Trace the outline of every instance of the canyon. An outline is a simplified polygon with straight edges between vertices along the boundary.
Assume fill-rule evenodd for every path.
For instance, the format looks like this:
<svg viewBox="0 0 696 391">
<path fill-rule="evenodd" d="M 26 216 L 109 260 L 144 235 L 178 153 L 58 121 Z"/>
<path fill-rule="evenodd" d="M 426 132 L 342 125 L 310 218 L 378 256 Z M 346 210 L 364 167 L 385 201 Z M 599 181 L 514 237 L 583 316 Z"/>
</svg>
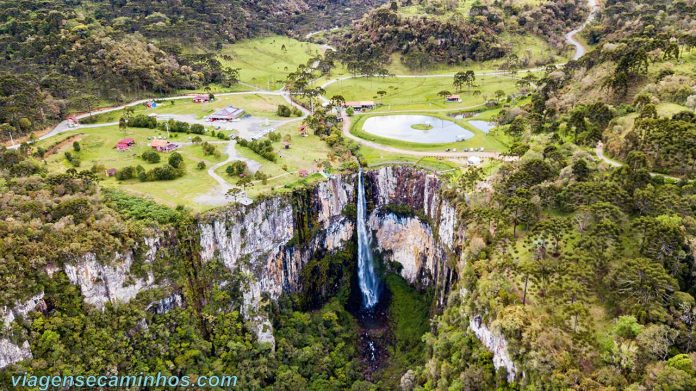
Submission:
<svg viewBox="0 0 696 391">
<path fill-rule="evenodd" d="M 358 174 L 333 175 L 327 180 L 302 190 L 263 198 L 250 205 L 231 205 L 199 216 L 195 222 L 196 250 L 202 264 L 219 261 L 231 272 L 244 277 L 240 286 L 240 307 L 244 317 L 260 342 L 275 348 L 272 323 L 262 303 L 277 300 L 284 294 L 301 292 L 302 286 L 302 271 L 307 263 L 344 249 L 356 237 L 356 213 Z M 364 172 L 364 186 L 366 202 L 366 229 L 372 236 L 371 242 L 376 258 L 381 260 L 387 270 L 398 272 L 410 285 L 419 290 L 431 289 L 433 293 L 433 307 L 442 309 L 462 267 L 462 248 L 466 246 L 466 226 L 458 223 L 457 210 L 442 194 L 442 183 L 436 174 L 406 166 L 388 166 Z M 101 310 L 106 304 L 129 302 L 141 292 L 155 288 L 161 288 L 167 294 L 146 306 L 154 314 L 162 314 L 175 307 L 189 304 L 185 295 L 167 288 L 167 281 L 157 281 L 151 270 L 134 276 L 130 269 L 135 262 L 152 265 L 155 260 L 171 251 L 171 232 L 157 232 L 143 239 L 138 247 L 115 254 L 109 259 L 99 259 L 95 253 L 82 254 L 75 262 L 65 263 L 63 270 L 71 283 L 79 286 L 85 302 Z M 504 366 L 514 379 L 515 370 L 502 336 L 486 328 L 478 319 L 469 326 L 495 356 L 495 367 Z M 0 367 L 31 357 L 28 343 L 3 337 L 0 341 Z M 40 309 L 42 294 L 27 301 L 1 311 L 6 330 L 17 317 L 25 317 L 31 310 Z"/>
</svg>

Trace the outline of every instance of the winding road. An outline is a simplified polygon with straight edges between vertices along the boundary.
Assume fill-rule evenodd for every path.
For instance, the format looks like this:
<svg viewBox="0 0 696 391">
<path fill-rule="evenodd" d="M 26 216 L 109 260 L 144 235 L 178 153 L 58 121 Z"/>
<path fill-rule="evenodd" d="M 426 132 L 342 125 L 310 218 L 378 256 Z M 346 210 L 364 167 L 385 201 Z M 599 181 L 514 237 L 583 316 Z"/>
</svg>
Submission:
<svg viewBox="0 0 696 391">
<path fill-rule="evenodd" d="M 582 31 L 585 27 L 593 21 L 596 17 L 599 7 L 597 1 L 599 0 L 588 0 L 588 6 L 590 10 L 588 17 L 581 26 L 569 32 L 565 35 L 566 41 L 575 47 L 575 53 L 572 60 L 577 60 L 581 58 L 587 51 L 586 47 L 582 43 L 577 40 L 576 35 Z"/>
</svg>

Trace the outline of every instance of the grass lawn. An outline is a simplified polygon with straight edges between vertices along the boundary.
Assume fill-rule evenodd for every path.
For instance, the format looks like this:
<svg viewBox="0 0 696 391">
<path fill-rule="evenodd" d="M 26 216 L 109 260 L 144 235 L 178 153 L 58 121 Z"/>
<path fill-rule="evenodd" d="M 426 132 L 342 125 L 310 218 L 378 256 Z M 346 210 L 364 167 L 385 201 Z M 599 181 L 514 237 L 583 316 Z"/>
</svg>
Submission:
<svg viewBox="0 0 696 391">
<path fill-rule="evenodd" d="M 77 129 L 46 140 L 40 141 L 38 145 L 46 147 L 60 140 L 80 134 L 81 152 L 74 152 L 71 143 L 64 146 L 56 153 L 46 158 L 48 169 L 53 172 L 62 172 L 72 167 L 63 155 L 66 150 L 81 159 L 80 169 L 89 169 L 95 164 L 104 166 L 105 169 L 141 165 L 147 170 L 167 163 L 168 153 L 161 153 L 161 162 L 156 164 L 147 163 L 139 157 L 145 150 L 150 150 L 148 137 L 163 136 L 162 132 L 151 129 L 130 129 L 126 135 L 115 126 Z M 116 187 L 140 195 L 147 196 L 158 202 L 171 206 L 184 205 L 198 211 L 206 209 L 204 205 L 197 204 L 194 200 L 198 195 L 205 193 L 218 184 L 203 170 L 198 170 L 196 166 L 199 161 L 205 161 L 208 166 L 224 160 L 223 145 L 215 145 L 221 153 L 218 157 L 204 155 L 200 145 L 187 145 L 177 150 L 184 158 L 186 166 L 186 175 L 171 181 L 140 182 L 139 180 L 118 181 L 113 177 L 103 179 L 102 184 L 109 187 Z M 120 152 L 112 147 L 124 136 L 136 139 L 136 145 L 128 151 Z M 181 134 L 171 139 L 172 141 L 187 142 L 190 135 Z M 202 135 L 203 140 L 218 141 L 218 139 Z"/>
<path fill-rule="evenodd" d="M 509 142 L 509 138 L 500 132 L 494 130 L 487 134 L 468 124 L 467 120 L 456 120 L 443 114 L 423 113 L 415 113 L 436 117 L 454 122 L 473 133 L 475 136 L 465 141 L 441 144 L 431 144 L 415 143 L 377 136 L 366 132 L 362 130 L 362 125 L 367 118 L 379 115 L 377 114 L 366 114 L 353 117 L 353 123 L 351 126 L 351 133 L 361 138 L 382 144 L 404 149 L 419 151 L 424 151 L 441 152 L 448 148 L 456 148 L 459 152 L 466 148 L 476 148 L 483 147 L 485 151 L 494 151 L 501 152 L 507 150 L 507 146 Z"/>
<path fill-rule="evenodd" d="M 254 186 L 247 188 L 247 194 L 252 197 L 274 190 L 279 191 L 290 190 L 296 185 L 322 179 L 322 175 L 312 175 L 307 178 L 301 178 L 298 174 L 298 170 L 305 169 L 312 173 L 319 163 L 326 161 L 331 148 L 317 136 L 311 135 L 302 138 L 298 132 L 298 124 L 289 124 L 281 127 L 277 130 L 281 135 L 281 141 L 273 142 L 273 147 L 279 158 L 277 162 L 272 162 L 263 158 L 248 148 L 236 146 L 238 154 L 243 157 L 256 161 L 262 165 L 260 170 L 270 177 L 267 184 L 263 184 L 259 181 L 255 182 Z M 215 171 L 231 184 L 237 183 L 237 178 L 228 176 L 225 171 L 226 166 L 222 166 Z M 290 149 L 284 149 L 282 139 L 287 135 L 291 135 L 291 144 Z M 334 167 L 338 164 L 333 162 Z"/>
<path fill-rule="evenodd" d="M 303 42 L 287 37 L 275 35 L 272 36 L 241 41 L 234 44 L 225 46 L 219 53 L 218 59 L 226 66 L 239 69 L 240 80 L 260 88 L 274 90 L 282 87 L 282 83 L 277 82 L 285 79 L 288 74 L 295 71 L 300 64 L 304 64 L 312 57 L 322 52 L 321 46 L 313 43 Z M 231 59 L 226 58 L 229 55 Z"/>
<path fill-rule="evenodd" d="M 374 100 L 382 104 L 378 111 L 404 111 L 427 110 L 455 111 L 483 104 L 486 100 L 494 98 L 496 90 L 502 90 L 508 95 L 518 91 L 515 79 L 505 76 L 479 76 L 476 81 L 478 88 L 456 92 L 452 86 L 452 77 L 413 78 L 396 78 L 392 77 L 382 78 L 373 77 L 367 78 L 359 78 L 339 81 L 326 88 L 326 96 L 342 95 L 347 101 Z M 446 102 L 437 93 L 444 90 L 460 95 L 462 102 Z M 378 98 L 377 91 L 385 91 L 386 93 L 383 98 Z M 482 95 L 474 96 L 473 91 L 480 90 Z"/>
<path fill-rule="evenodd" d="M 427 157 L 423 158 L 407 155 L 383 151 L 363 145 L 360 145 L 360 152 L 367 163 L 369 167 L 376 167 L 384 165 L 397 164 L 411 164 L 415 166 L 437 171 L 442 171 L 456 169 L 462 167 L 455 162 L 443 159 L 439 159 Z"/>
<path fill-rule="evenodd" d="M 237 95 L 216 96 L 215 101 L 207 103 L 193 103 L 192 99 L 187 99 L 167 100 L 160 102 L 156 109 L 150 109 L 143 105 L 138 105 L 134 106 L 134 114 L 191 114 L 201 119 L 218 109 L 231 105 L 242 108 L 248 113 L 253 116 L 274 119 L 281 118 L 276 115 L 276 109 L 279 104 L 288 104 L 283 97 L 276 95 L 254 94 L 241 94 Z M 123 114 L 123 109 L 111 112 L 100 114 L 94 116 L 97 123 L 104 123 L 117 122 Z"/>
</svg>

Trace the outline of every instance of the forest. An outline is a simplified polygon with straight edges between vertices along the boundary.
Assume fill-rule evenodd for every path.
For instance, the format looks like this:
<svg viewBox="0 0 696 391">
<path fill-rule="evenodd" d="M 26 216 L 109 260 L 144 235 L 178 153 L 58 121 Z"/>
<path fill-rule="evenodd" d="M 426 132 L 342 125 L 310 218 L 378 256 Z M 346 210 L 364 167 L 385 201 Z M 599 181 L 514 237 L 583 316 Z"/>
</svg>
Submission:
<svg viewBox="0 0 696 391">
<path fill-rule="evenodd" d="M 511 53 L 511 44 L 500 36 L 505 33 L 523 35 L 529 33 L 546 38 L 553 47 L 561 50 L 564 44 L 562 31 L 580 22 L 585 13 L 578 0 L 564 0 L 557 2 L 543 2 L 539 7 L 517 6 L 509 2 L 503 4 L 499 2 L 476 2 L 466 15 L 458 14 L 450 2 L 419 2 L 429 13 L 418 15 L 404 15 L 399 11 L 401 7 L 410 5 L 415 2 L 392 2 L 370 12 L 344 32 L 334 33 L 331 40 L 339 49 L 339 57 L 353 73 L 371 74 L 391 61 L 391 55 L 396 53 L 403 64 L 412 69 L 426 69 L 436 64 L 458 64 L 467 61 L 481 61 L 503 57 Z"/>
</svg>

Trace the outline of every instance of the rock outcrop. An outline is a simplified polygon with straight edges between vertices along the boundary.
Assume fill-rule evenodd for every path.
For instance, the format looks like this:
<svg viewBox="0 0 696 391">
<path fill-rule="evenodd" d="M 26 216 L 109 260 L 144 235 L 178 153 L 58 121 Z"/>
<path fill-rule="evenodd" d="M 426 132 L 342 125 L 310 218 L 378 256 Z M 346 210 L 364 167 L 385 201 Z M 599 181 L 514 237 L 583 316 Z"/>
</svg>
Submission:
<svg viewBox="0 0 696 391">
<path fill-rule="evenodd" d="M 296 291 L 300 286 L 300 273 L 304 265 L 313 257 L 342 249 L 353 236 L 354 224 L 343 212 L 347 204 L 355 202 L 354 176 L 337 176 L 310 189 L 306 195 L 280 196 L 266 199 L 248 206 L 233 207 L 216 212 L 204 217 L 199 224 L 201 253 L 201 261 L 206 262 L 218 256 L 229 270 L 245 273 L 248 277 L 247 286 L 243 288 L 243 302 L 242 311 L 255 330 L 259 341 L 273 344 L 272 327 L 266 316 L 257 310 L 262 297 L 266 296 L 273 300 L 278 299 L 282 293 Z"/>
<path fill-rule="evenodd" d="M 45 294 L 42 292 L 32 297 L 26 301 L 18 303 L 12 307 L 5 307 L 0 311 L 0 315 L 3 323 L 1 328 L 4 332 L 9 329 L 14 321 L 20 318 L 26 318 L 29 313 L 35 310 L 44 310 L 46 305 L 43 299 Z M 25 341 L 20 344 L 14 343 L 8 338 L 0 337 L 0 369 L 12 364 L 32 357 L 28 341 Z"/>
<path fill-rule="evenodd" d="M 107 302 L 127 302 L 134 298 L 141 291 L 155 287 L 153 274 L 150 272 L 144 277 L 133 276 L 130 269 L 135 261 L 135 250 L 129 250 L 123 253 L 116 253 L 112 259 L 104 261 L 98 260 L 94 253 L 88 253 L 82 256 L 79 261 L 73 264 L 65 263 L 64 270 L 70 282 L 79 286 L 86 302 L 102 310 Z M 144 239 L 145 251 L 143 257 L 143 263 L 153 263 L 161 241 L 158 237 Z"/>
<path fill-rule="evenodd" d="M 443 199 L 440 192 L 441 182 L 436 175 L 409 167 L 390 166 L 367 173 L 373 208 L 369 218 L 369 225 L 375 234 L 375 246 L 384 260 L 398 263 L 402 266 L 401 275 L 412 284 L 420 288 L 435 286 L 437 294 L 438 305 L 443 306 L 452 282 L 456 277 L 455 266 L 465 234 L 463 227 L 456 228 L 456 211 L 447 200 Z M 409 212 L 406 216 L 391 212 L 395 209 L 401 209 Z"/>
<path fill-rule="evenodd" d="M 28 342 L 24 341 L 21 346 L 17 345 L 13 343 L 8 339 L 4 338 L 0 338 L 0 369 L 1 369 L 9 365 L 23 360 L 32 358 L 32 356 Z"/>
<path fill-rule="evenodd" d="M 507 372 L 507 378 L 508 382 L 514 381 L 517 375 L 517 369 L 509 354 L 507 341 L 501 334 L 490 329 L 483 322 L 481 316 L 472 316 L 470 319 L 469 327 L 486 348 L 493 353 L 493 364 L 496 369 L 505 368 Z"/>
</svg>

